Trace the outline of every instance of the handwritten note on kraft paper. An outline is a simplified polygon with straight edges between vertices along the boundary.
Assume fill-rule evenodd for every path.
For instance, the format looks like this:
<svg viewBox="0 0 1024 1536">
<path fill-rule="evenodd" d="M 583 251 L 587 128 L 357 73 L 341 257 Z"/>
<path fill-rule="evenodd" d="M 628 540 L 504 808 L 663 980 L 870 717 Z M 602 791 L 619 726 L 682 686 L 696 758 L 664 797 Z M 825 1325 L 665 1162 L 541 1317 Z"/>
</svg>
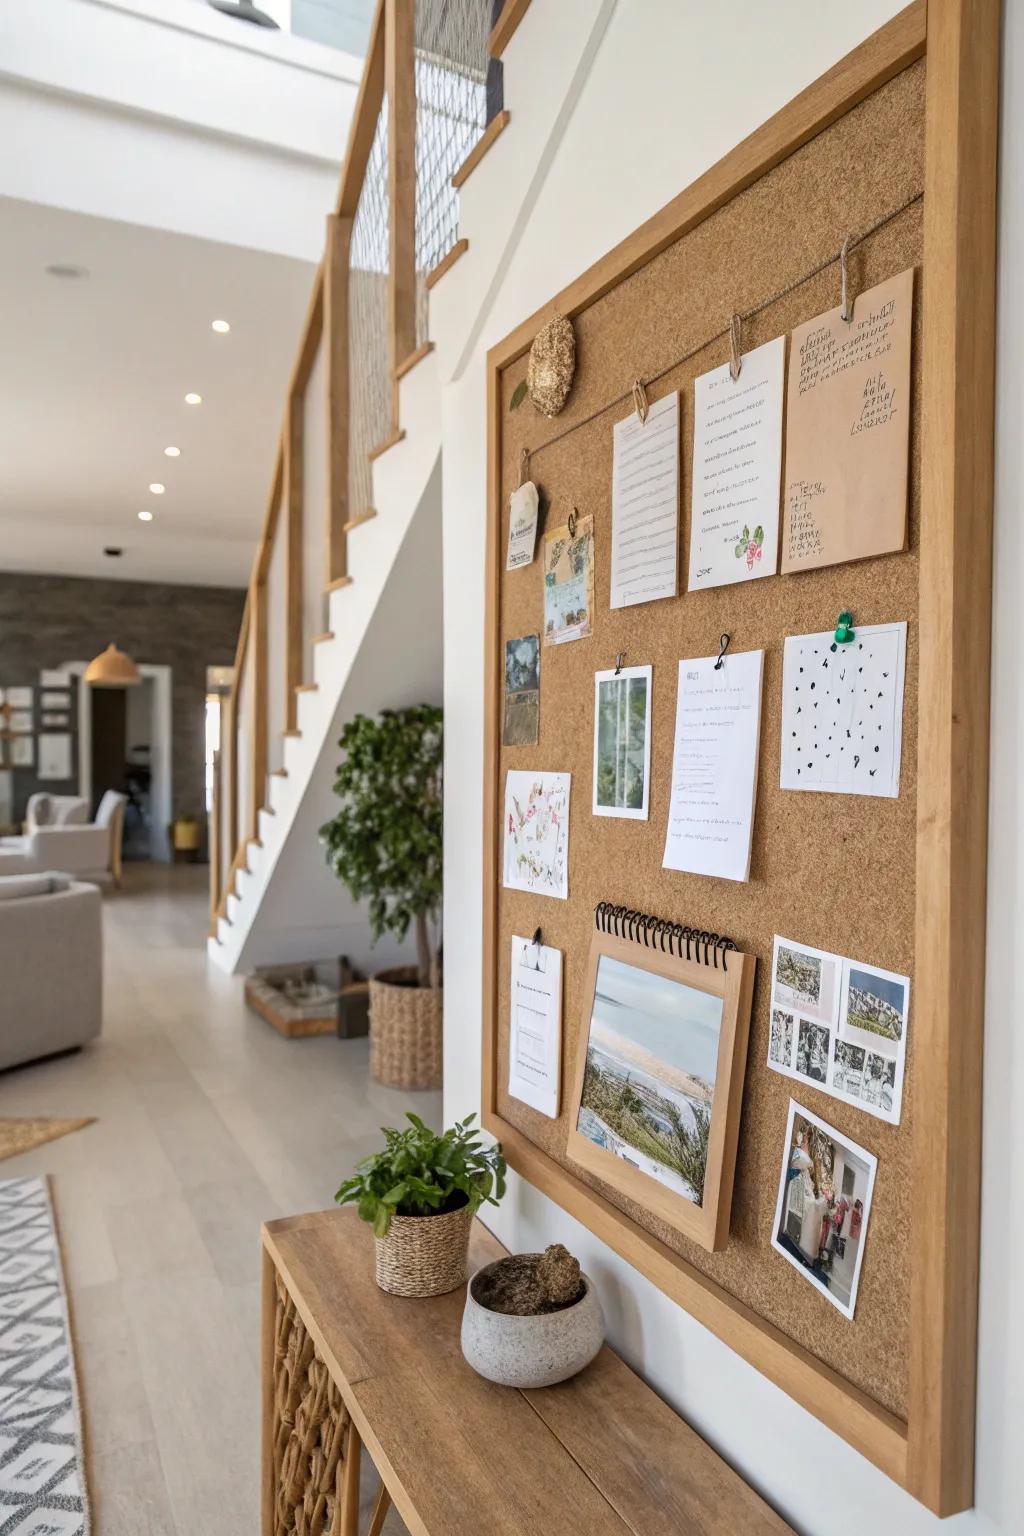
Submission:
<svg viewBox="0 0 1024 1536">
<path fill-rule="evenodd" d="M 677 575 L 679 480 L 679 395 L 675 391 L 650 407 L 645 423 L 635 413 L 614 425 L 611 574 L 610 608 L 621 608 L 677 595 Z"/>
<path fill-rule="evenodd" d="M 785 337 L 779 337 L 742 356 L 739 376 L 733 380 L 728 363 L 697 378 L 694 384 L 694 432 L 692 518 L 689 567 L 689 590 L 727 585 L 777 573 L 785 352 Z"/>
<path fill-rule="evenodd" d="M 753 814 L 756 796 L 764 651 L 727 654 L 717 670 L 715 657 L 679 661 L 679 670 L 671 796 L 663 868 L 741 881 L 749 879 Z"/>
<path fill-rule="evenodd" d="M 839 307 L 806 323 L 792 332 L 787 399 L 785 518 L 781 570 L 783 574 L 901 550 L 906 547 L 913 273 L 912 268 L 857 296 L 849 323 L 843 320 Z"/>
</svg>

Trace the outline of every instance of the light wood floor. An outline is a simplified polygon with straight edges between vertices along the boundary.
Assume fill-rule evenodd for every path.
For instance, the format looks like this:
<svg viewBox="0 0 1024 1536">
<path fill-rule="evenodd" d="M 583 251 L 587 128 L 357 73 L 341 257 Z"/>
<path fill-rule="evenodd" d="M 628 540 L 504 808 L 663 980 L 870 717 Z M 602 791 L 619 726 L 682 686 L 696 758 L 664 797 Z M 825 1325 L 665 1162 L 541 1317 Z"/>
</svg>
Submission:
<svg viewBox="0 0 1024 1536">
<path fill-rule="evenodd" d="M 208 967 L 204 943 L 207 919 L 205 870 L 129 866 L 123 891 L 105 897 L 105 1019 L 102 1040 L 74 1055 L 0 1075 L 0 1115 L 98 1116 L 98 1124 L 0 1165 L 0 1176 L 50 1174 L 59 1223 L 83 1397 L 95 1536 L 255 1536 L 258 1530 L 259 1223 L 269 1217 L 328 1206 L 341 1179 L 379 1142 L 379 1126 L 397 1123 L 408 1106 L 437 1124 L 441 1095 L 392 1091 L 369 1080 L 366 1042 L 325 1038 L 287 1042 L 243 1007 L 240 982 Z"/>
</svg>

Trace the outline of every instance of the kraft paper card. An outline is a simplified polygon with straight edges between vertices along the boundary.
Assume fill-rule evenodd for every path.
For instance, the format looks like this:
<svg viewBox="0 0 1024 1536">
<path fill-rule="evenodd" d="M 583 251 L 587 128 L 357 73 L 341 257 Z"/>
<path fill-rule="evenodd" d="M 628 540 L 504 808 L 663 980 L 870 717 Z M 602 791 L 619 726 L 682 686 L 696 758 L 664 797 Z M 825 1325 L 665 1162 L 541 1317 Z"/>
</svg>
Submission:
<svg viewBox="0 0 1024 1536">
<path fill-rule="evenodd" d="M 695 379 L 692 514 L 689 565 L 689 590 L 733 584 L 777 573 L 785 355 L 785 337 L 779 337 L 742 356 L 739 375 L 734 381 L 727 363 Z"/>
<path fill-rule="evenodd" d="M 791 334 L 787 401 L 785 518 L 781 570 L 784 574 L 902 550 L 906 548 L 913 269 L 909 269 L 857 297 L 850 323 L 844 322 L 839 307 L 806 323 Z"/>
</svg>

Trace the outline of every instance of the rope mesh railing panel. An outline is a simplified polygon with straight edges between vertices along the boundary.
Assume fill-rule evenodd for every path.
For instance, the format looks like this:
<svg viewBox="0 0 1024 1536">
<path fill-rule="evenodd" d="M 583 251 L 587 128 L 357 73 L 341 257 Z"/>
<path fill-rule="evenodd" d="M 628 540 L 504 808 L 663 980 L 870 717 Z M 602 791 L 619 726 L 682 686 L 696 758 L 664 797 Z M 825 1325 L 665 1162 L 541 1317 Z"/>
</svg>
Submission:
<svg viewBox="0 0 1024 1536">
<path fill-rule="evenodd" d="M 416 346 L 428 340 L 428 301 L 424 278 L 440 261 L 458 239 L 458 194 L 451 184 L 452 175 L 461 165 L 500 106 L 500 66 L 489 60 L 488 47 L 494 0 L 416 0 L 416 276 Z"/>
<path fill-rule="evenodd" d="M 372 475 L 368 453 L 387 436 L 391 429 L 390 336 L 388 309 L 389 238 L 388 159 L 388 105 L 386 96 L 382 103 L 352 229 L 349 264 L 348 305 L 348 338 L 350 402 L 348 472 L 348 505 L 350 518 L 372 506 Z"/>
</svg>

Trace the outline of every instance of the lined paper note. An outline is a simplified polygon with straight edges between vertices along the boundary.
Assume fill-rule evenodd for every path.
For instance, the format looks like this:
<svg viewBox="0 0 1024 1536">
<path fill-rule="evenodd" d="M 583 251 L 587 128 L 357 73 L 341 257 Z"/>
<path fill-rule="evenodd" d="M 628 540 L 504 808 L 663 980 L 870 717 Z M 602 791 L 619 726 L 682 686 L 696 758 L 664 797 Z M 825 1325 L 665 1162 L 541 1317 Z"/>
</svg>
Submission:
<svg viewBox="0 0 1024 1536">
<path fill-rule="evenodd" d="M 679 460 L 679 395 L 676 391 L 651 406 L 645 424 L 636 413 L 613 426 L 614 446 L 610 607 L 620 608 L 677 595 Z"/>
<path fill-rule="evenodd" d="M 672 786 L 663 867 L 740 881 L 749 879 L 752 825 L 756 791 L 764 651 L 727 654 L 717 670 L 714 657 L 679 661 L 679 668 Z"/>
<path fill-rule="evenodd" d="M 693 512 L 689 562 L 689 590 L 713 587 L 776 574 L 777 564 L 782 438 L 785 337 L 780 337 L 742 356 L 739 377 L 733 381 L 728 363 L 694 380 Z"/>
</svg>

